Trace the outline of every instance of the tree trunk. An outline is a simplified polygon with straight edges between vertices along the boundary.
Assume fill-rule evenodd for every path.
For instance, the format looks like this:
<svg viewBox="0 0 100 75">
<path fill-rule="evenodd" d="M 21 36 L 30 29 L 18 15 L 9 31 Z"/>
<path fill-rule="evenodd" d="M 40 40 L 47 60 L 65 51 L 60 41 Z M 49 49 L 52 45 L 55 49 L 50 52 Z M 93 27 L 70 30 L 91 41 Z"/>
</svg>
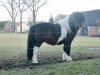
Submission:
<svg viewBox="0 0 100 75">
<path fill-rule="evenodd" d="M 16 25 L 15 18 L 13 20 L 13 33 L 15 33 L 16 29 Z"/>
<path fill-rule="evenodd" d="M 36 18 L 34 10 L 33 13 L 33 20 L 32 25 L 35 25 L 36 23 Z"/>
<path fill-rule="evenodd" d="M 32 21 L 32 25 L 35 25 L 36 21 L 35 9 L 34 3 L 33 5 L 33 12 L 32 10 L 33 16 Z"/>
<path fill-rule="evenodd" d="M 12 15 L 12 21 L 11 28 L 11 32 L 14 33 L 14 19 Z"/>
<path fill-rule="evenodd" d="M 20 33 L 22 33 L 22 11 L 20 11 Z"/>
<path fill-rule="evenodd" d="M 11 15 L 12 21 L 11 32 L 14 33 L 15 31 L 15 26 L 14 15 L 14 9 L 13 4 L 13 0 L 11 0 L 11 5 L 12 13 L 12 17 Z"/>
</svg>

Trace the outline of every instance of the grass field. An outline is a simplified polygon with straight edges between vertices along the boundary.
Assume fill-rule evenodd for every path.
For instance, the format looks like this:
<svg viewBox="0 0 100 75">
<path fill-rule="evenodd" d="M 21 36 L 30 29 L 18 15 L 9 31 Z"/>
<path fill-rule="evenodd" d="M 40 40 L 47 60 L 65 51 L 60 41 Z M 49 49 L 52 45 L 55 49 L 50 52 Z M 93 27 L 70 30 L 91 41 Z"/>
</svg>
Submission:
<svg viewBox="0 0 100 75">
<path fill-rule="evenodd" d="M 0 34 L 0 75 L 100 75 L 100 38 L 98 37 L 87 37 L 77 36 L 74 40 L 72 44 L 72 46 L 71 55 L 74 60 L 71 62 L 66 62 L 62 61 L 62 55 L 63 45 L 58 46 L 54 46 L 48 45 L 44 43 L 41 47 L 39 51 L 38 56 L 39 64 L 36 65 L 32 64 L 27 64 L 26 61 L 26 50 L 27 44 L 26 46 L 27 40 L 27 34 L 15 34 L 4 33 Z"/>
</svg>

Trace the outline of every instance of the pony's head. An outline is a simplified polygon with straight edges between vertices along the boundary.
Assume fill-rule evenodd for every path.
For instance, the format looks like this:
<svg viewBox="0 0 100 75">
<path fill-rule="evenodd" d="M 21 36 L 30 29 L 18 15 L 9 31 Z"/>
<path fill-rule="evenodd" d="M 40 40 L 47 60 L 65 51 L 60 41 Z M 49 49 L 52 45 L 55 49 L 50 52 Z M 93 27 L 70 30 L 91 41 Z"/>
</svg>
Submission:
<svg viewBox="0 0 100 75">
<path fill-rule="evenodd" d="M 69 23 L 72 31 L 78 31 L 80 27 L 82 27 L 85 21 L 85 18 L 84 13 L 80 12 L 75 12 L 71 14 L 69 18 Z"/>
</svg>

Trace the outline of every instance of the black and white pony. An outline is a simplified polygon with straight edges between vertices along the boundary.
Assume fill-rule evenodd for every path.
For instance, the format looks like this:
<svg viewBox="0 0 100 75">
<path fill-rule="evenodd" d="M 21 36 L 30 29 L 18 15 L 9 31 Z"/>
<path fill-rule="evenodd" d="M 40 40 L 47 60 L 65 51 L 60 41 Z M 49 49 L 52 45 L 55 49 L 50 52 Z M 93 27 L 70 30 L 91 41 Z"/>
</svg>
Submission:
<svg viewBox="0 0 100 75">
<path fill-rule="evenodd" d="M 42 44 L 44 42 L 45 42 L 52 45 L 59 45 L 64 44 L 63 51 L 63 60 L 70 61 L 73 59 L 70 56 L 70 54 L 71 44 L 79 29 L 83 24 L 85 20 L 85 17 L 83 13 L 79 12 L 75 12 L 69 15 L 58 23 L 57 24 L 45 23 L 36 24 L 36 25 L 30 27 L 28 38 L 27 49 L 27 57 L 28 61 L 34 63 L 38 63 L 37 56 L 38 50 Z"/>
</svg>

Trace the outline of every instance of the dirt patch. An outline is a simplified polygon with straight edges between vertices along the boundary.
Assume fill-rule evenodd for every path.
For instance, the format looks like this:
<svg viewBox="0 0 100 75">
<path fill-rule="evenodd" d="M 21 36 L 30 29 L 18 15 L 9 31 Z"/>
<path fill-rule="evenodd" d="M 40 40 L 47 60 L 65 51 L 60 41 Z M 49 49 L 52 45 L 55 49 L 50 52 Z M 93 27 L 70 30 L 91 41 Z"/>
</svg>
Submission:
<svg viewBox="0 0 100 75">
<path fill-rule="evenodd" d="M 4 69 L 7 70 L 17 68 L 35 68 L 41 65 L 48 64 L 59 63 L 64 62 L 66 62 L 62 60 L 62 52 L 58 52 L 50 53 L 52 52 L 45 53 L 43 52 L 42 54 L 42 52 L 38 54 L 38 59 L 39 63 L 37 64 L 28 64 L 26 60 L 26 56 L 25 55 L 21 55 L 21 56 L 8 59 L 0 59 L 0 69 Z M 99 58 L 100 56 L 99 52 L 98 54 L 93 53 L 95 54 L 87 53 L 82 53 L 78 52 L 76 53 L 72 53 L 71 55 L 74 61 L 79 60 L 88 59 L 92 59 Z"/>
</svg>

